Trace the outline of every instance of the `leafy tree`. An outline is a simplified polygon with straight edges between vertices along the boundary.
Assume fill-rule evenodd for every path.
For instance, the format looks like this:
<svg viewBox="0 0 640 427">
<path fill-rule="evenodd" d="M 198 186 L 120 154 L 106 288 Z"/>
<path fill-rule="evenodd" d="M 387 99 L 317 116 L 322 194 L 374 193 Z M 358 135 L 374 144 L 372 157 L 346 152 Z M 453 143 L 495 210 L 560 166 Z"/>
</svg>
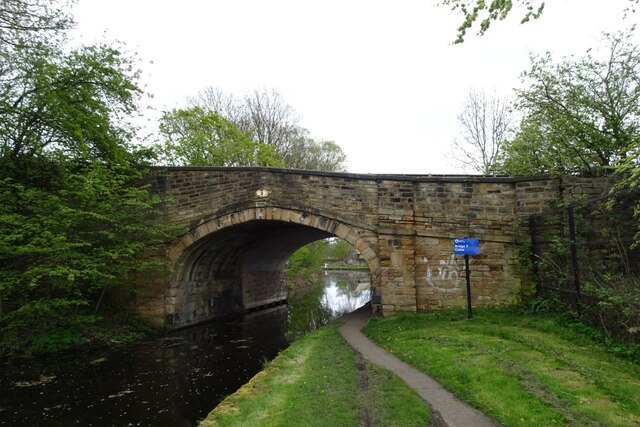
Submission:
<svg viewBox="0 0 640 427">
<path fill-rule="evenodd" d="M 328 257 L 332 258 L 343 259 L 357 256 L 357 250 L 350 244 L 344 240 L 336 238 L 332 238 L 334 239 L 329 239 Z"/>
<path fill-rule="evenodd" d="M 65 3 L 34 0 L 8 0 L 0 3 L 0 126 L 0 354 L 32 348 L 57 349 L 86 342 L 85 330 L 101 322 L 99 312 L 107 296 L 129 289 L 131 272 L 159 267 L 153 256 L 154 248 L 168 237 L 170 230 L 158 223 L 155 206 L 158 200 L 142 185 L 148 150 L 139 150 L 130 143 L 135 131 L 127 119 L 137 111 L 137 100 L 141 93 L 134 61 L 112 46 L 101 45 L 67 49 L 62 31 L 72 22 L 63 11 Z"/>
<path fill-rule="evenodd" d="M 536 174 L 545 173 L 595 175 L 616 173 L 624 164 L 628 170 L 637 164 L 638 134 L 640 127 L 640 48 L 629 41 L 630 34 L 605 34 L 605 47 L 600 51 L 590 51 L 582 58 L 571 58 L 555 63 L 549 54 L 532 58 L 531 69 L 524 74 L 525 81 L 529 83 L 528 88 L 518 91 L 518 107 L 525 116 L 515 138 L 504 146 L 503 172 L 517 174 Z"/>
<path fill-rule="evenodd" d="M 485 175 L 496 174 L 498 160 L 504 141 L 510 138 L 512 118 L 509 104 L 495 96 L 488 98 L 483 91 L 471 90 L 464 105 L 462 113 L 457 117 L 462 130 L 460 138 L 454 141 L 452 156 L 461 163 Z"/>
<path fill-rule="evenodd" d="M 273 146 L 254 141 L 245 133 L 241 131 L 230 121 L 224 118 L 214 111 L 206 111 L 198 106 L 164 113 L 160 121 L 160 135 L 162 139 L 158 147 L 164 162 L 175 166 L 179 165 L 198 166 L 270 166 L 279 167 L 283 166 L 283 162 Z"/>
<path fill-rule="evenodd" d="M 314 170 L 334 172 L 346 170 L 346 156 L 340 147 L 335 143 L 331 141 L 317 141 L 307 136 L 305 131 L 303 134 L 292 140 L 284 157 L 284 161 L 287 167 L 295 169 Z"/>
<path fill-rule="evenodd" d="M 325 258 L 327 257 L 327 243 L 326 239 L 322 239 L 303 246 L 294 252 L 287 261 L 286 266 L 287 274 L 290 280 L 308 280 L 311 276 L 320 272 Z"/>
<path fill-rule="evenodd" d="M 207 88 L 195 98 L 191 100 L 191 104 L 217 113 L 231 121 L 242 131 L 247 133 L 252 139 L 258 142 L 274 146 L 278 152 L 285 155 L 289 147 L 292 138 L 296 136 L 299 128 L 299 120 L 294 110 L 277 91 L 257 90 L 240 97 L 225 93 L 216 88 Z"/>
<path fill-rule="evenodd" d="M 132 136 L 132 128 L 126 125 L 126 118 L 135 111 L 137 99 L 141 91 L 133 81 L 136 77 L 131 60 L 122 56 L 117 49 L 107 46 L 88 46 L 66 53 L 58 46 L 39 45 L 36 50 L 26 46 L 0 52 L 0 66 L 2 70 L 8 70 L 1 64 L 12 63 L 12 69 L 4 74 L 0 84 L 0 157 L 16 161 L 20 158 L 28 158 L 58 153 L 70 158 L 99 159 L 105 161 L 124 161 L 128 149 L 123 142 Z"/>
<path fill-rule="evenodd" d="M 239 97 L 225 93 L 216 88 L 207 88 L 195 98 L 190 100 L 192 106 L 201 108 L 206 111 L 212 111 L 227 119 L 236 125 L 238 129 L 248 134 L 252 140 L 273 146 L 282 157 L 286 168 L 305 169 L 328 171 L 341 171 L 345 169 L 346 156 L 342 150 L 336 143 L 329 141 L 317 141 L 310 137 L 308 131 L 299 125 L 299 120 L 294 110 L 282 97 L 276 90 L 255 90 L 249 94 Z"/>
<path fill-rule="evenodd" d="M 137 256 L 146 252 L 148 247 L 161 243 L 165 236 L 154 223 L 157 199 L 150 197 L 146 188 L 132 184 L 142 177 L 141 173 L 126 165 L 110 165 L 100 162 L 81 163 L 62 160 L 34 160 L 29 168 L 39 166 L 39 170 L 30 170 L 30 179 L 4 176 L 0 183 L 0 262 L 4 266 L 0 271 L 0 296 L 11 306 L 16 307 L 44 300 L 64 299 L 92 305 L 94 310 L 98 310 L 102 295 L 109 289 L 131 286 L 130 273 L 152 266 L 158 268 L 158 263 L 141 259 Z"/>
</svg>

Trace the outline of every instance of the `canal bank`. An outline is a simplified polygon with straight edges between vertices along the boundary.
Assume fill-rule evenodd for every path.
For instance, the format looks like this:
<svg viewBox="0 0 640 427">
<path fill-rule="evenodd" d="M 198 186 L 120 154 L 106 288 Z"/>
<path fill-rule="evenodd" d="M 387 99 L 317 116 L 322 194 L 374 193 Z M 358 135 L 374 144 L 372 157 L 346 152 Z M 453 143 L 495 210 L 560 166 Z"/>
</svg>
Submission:
<svg viewBox="0 0 640 427">
<path fill-rule="evenodd" d="M 500 427 L 493 420 L 456 398 L 430 377 L 403 362 L 368 339 L 361 331 L 371 316 L 371 306 L 367 305 L 348 314 L 304 338 L 281 353 L 246 385 L 225 400 L 200 423 L 200 427 L 273 425 L 286 426 L 308 425 L 321 426 L 422 426 L 429 425 L 439 427 Z"/>
<path fill-rule="evenodd" d="M 250 427 L 267 425 L 290 426 L 389 426 L 408 427 L 429 425 L 430 419 L 427 406 L 417 393 L 409 388 L 393 374 L 368 362 L 350 347 L 338 331 L 339 323 L 335 321 L 303 337 L 281 353 L 259 373 L 235 393 L 227 398 L 200 423 L 201 427 L 217 426 Z"/>
</svg>

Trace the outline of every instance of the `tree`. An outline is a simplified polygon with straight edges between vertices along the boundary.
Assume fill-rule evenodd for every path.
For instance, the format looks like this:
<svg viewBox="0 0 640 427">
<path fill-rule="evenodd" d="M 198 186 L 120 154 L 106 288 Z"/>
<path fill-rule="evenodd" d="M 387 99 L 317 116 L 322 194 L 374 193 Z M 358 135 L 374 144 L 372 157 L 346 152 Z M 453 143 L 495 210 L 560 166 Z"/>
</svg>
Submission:
<svg viewBox="0 0 640 427">
<path fill-rule="evenodd" d="M 57 2 L 7 0 L 0 3 L 1 38 L 0 59 L 0 354 L 29 348 L 56 350 L 69 345 L 86 343 L 87 329 L 100 323 L 99 313 L 107 295 L 130 289 L 132 272 L 158 268 L 162 263 L 149 256 L 170 234 L 170 230 L 159 222 L 156 205 L 159 201 L 143 184 L 148 150 L 140 150 L 131 143 L 135 130 L 127 121 L 137 110 L 137 100 L 141 93 L 134 61 L 112 46 L 100 45 L 70 49 L 65 45 L 63 29 L 71 22 Z"/>
<path fill-rule="evenodd" d="M 502 143 L 509 138 L 511 131 L 512 116 L 508 103 L 495 96 L 488 98 L 483 91 L 471 90 L 463 107 L 462 113 L 457 117 L 462 130 L 460 138 L 455 140 L 453 146 L 453 157 L 463 164 L 485 175 L 490 175 L 496 173 L 498 158 L 501 152 Z"/>
<path fill-rule="evenodd" d="M 300 135 L 292 140 L 284 157 L 284 161 L 287 167 L 295 169 L 313 170 L 333 172 L 346 171 L 346 156 L 340 147 L 332 141 L 317 141 L 309 137 L 306 131 L 302 130 Z"/>
<path fill-rule="evenodd" d="M 164 113 L 160 121 L 160 131 L 161 141 L 158 145 L 158 150 L 164 162 L 170 165 L 177 166 L 261 166 L 283 167 L 283 163 L 281 157 L 271 145 L 253 141 L 247 134 L 241 131 L 230 121 L 222 117 L 214 111 L 206 111 L 199 107 L 193 107 Z"/>
<path fill-rule="evenodd" d="M 254 141 L 274 147 L 283 159 L 285 168 L 308 169 L 327 171 L 340 171 L 345 169 L 346 155 L 336 143 L 329 141 L 317 141 L 310 137 L 308 131 L 300 126 L 298 117 L 294 110 L 282 97 L 276 90 L 256 90 L 239 98 L 215 88 L 207 88 L 196 97 L 189 101 L 192 106 L 216 113 L 235 124 L 240 131 L 244 132 Z"/>
<path fill-rule="evenodd" d="M 442 0 L 440 4 L 448 6 L 454 11 L 460 12 L 463 16 L 463 20 L 457 31 L 458 31 L 457 37 L 454 43 L 463 43 L 467 30 L 471 29 L 478 20 L 480 20 L 478 35 L 483 35 L 489 28 L 492 22 L 498 20 L 504 20 L 510 13 L 515 3 L 519 7 L 525 9 L 521 19 L 521 23 L 525 23 L 532 19 L 536 19 L 540 17 L 543 11 L 546 1 L 536 0 L 498 0 Z"/>
<path fill-rule="evenodd" d="M 279 153 L 285 155 L 291 143 L 291 139 L 295 137 L 297 132 L 300 128 L 298 118 L 293 108 L 288 104 L 276 90 L 267 91 L 266 89 L 256 90 L 239 98 L 232 95 L 226 94 L 215 88 L 207 88 L 195 98 L 191 100 L 191 105 L 201 107 L 215 112 L 231 121 L 242 131 L 248 133 L 252 140 L 274 146 Z"/>
<path fill-rule="evenodd" d="M 71 158 L 98 159 L 106 161 L 124 160 L 128 149 L 123 142 L 132 136 L 132 129 L 125 120 L 136 110 L 136 102 L 142 90 L 133 82 L 136 77 L 132 61 L 124 56 L 116 49 L 105 45 L 85 47 L 66 53 L 58 46 L 47 46 L 40 44 L 36 50 L 26 46 L 0 52 L 0 64 L 11 63 L 13 68 L 4 74 L 0 83 L 0 156 L 6 160 L 61 154 Z"/>
<path fill-rule="evenodd" d="M 48 36 L 55 35 L 72 26 L 73 21 L 65 10 L 69 2 L 42 0 L 0 0 L 0 42 L 6 46 L 14 46 L 21 43 L 33 42 L 33 37 L 38 38 L 43 35 Z"/>
<path fill-rule="evenodd" d="M 591 176 L 616 173 L 624 163 L 637 164 L 638 134 L 640 127 L 640 48 L 630 42 L 630 34 L 605 34 L 603 50 L 590 51 L 582 58 L 567 58 L 556 64 L 549 54 L 541 57 L 533 57 L 531 68 L 523 76 L 528 88 L 517 91 L 517 105 L 524 115 L 520 128 L 513 140 L 505 144 L 501 170 L 508 173 L 529 174 L 547 173 L 568 174 L 578 174 Z"/>
</svg>

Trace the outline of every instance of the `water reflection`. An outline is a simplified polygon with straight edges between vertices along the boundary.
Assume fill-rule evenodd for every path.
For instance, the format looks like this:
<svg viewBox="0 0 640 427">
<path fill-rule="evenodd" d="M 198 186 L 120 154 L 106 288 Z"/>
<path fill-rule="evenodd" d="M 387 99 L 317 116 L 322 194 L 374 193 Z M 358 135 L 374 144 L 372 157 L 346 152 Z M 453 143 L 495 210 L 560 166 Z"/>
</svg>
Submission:
<svg viewBox="0 0 640 427">
<path fill-rule="evenodd" d="M 294 338 L 364 304 L 368 299 L 368 273 L 328 273 L 323 283 L 302 301 L 292 301 L 290 307 L 282 306 L 240 317 L 207 324 L 175 332 L 161 339 L 124 351 L 120 350 L 99 354 L 0 364 L 0 426 L 32 426 L 36 425 L 59 426 L 194 426 L 227 395 L 232 393 L 245 383 Z"/>
<path fill-rule="evenodd" d="M 332 318 L 336 318 L 353 311 L 361 307 L 371 299 L 370 276 L 368 272 L 355 271 L 353 272 L 344 272 L 334 271 L 326 273 L 324 292 L 321 301 L 322 306 L 329 312 Z"/>
<path fill-rule="evenodd" d="M 369 301 L 371 297 L 370 278 L 370 271 L 326 271 L 322 281 L 317 284 L 307 295 L 290 302 L 289 324 L 287 337 L 292 341 L 309 332 L 318 328 L 332 320 L 357 309 Z"/>
</svg>

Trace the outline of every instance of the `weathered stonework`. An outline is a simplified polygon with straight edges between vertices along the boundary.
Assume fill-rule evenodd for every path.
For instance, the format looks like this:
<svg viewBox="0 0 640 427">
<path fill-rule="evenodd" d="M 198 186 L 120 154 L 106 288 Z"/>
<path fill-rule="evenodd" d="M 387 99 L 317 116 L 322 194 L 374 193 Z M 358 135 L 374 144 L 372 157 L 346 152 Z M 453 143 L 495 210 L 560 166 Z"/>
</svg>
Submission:
<svg viewBox="0 0 640 427">
<path fill-rule="evenodd" d="M 363 175 L 255 168 L 169 168 L 155 171 L 155 190 L 172 200 L 163 206 L 167 222 L 183 226 L 186 232 L 166 247 L 166 255 L 176 268 L 173 276 L 164 280 L 141 280 L 135 305 L 139 313 L 168 325 L 180 326 L 281 301 L 287 298 L 282 272 L 287 257 L 302 245 L 324 237 L 337 236 L 354 245 L 371 269 L 375 308 L 382 314 L 466 305 L 466 291 L 463 257 L 453 255 L 453 238 L 476 237 L 481 240 L 481 254 L 471 258 L 472 296 L 474 306 L 508 304 L 518 301 L 520 286 L 516 265 L 516 240 L 528 238 L 524 219 L 547 208 L 552 200 L 565 200 L 604 192 L 602 181 L 539 177 L 527 178 L 448 176 Z"/>
</svg>

